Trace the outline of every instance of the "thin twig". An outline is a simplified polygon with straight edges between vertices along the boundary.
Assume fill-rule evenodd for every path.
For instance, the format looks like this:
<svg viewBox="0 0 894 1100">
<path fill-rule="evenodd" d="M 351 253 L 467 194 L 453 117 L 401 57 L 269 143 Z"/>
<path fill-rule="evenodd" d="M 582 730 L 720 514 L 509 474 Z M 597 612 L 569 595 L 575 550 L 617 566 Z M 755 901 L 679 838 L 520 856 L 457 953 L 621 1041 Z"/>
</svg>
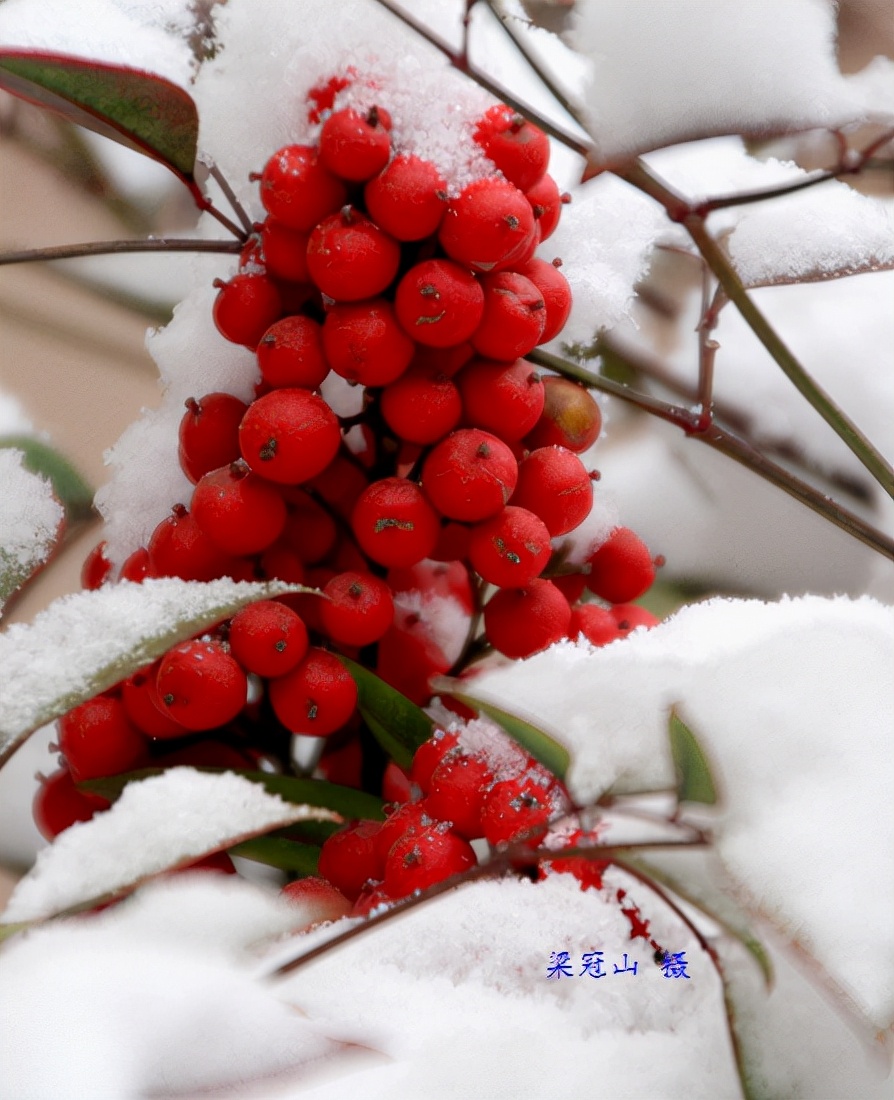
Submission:
<svg viewBox="0 0 894 1100">
<path fill-rule="evenodd" d="M 885 557 L 894 560 L 894 540 L 768 458 L 747 441 L 715 423 L 707 432 L 699 432 L 696 418 L 691 411 L 659 400 L 596 374 L 577 364 L 538 349 L 528 355 L 528 359 L 587 386 L 618 397 L 680 428 L 693 438 L 737 461 Z M 635 359 L 618 356 L 634 370 L 639 367 Z"/>
<path fill-rule="evenodd" d="M 714 408 L 713 393 L 714 367 L 717 351 L 720 345 L 711 335 L 717 325 L 720 312 L 728 300 L 722 287 L 718 284 L 711 296 L 711 275 L 707 265 L 703 264 L 702 312 L 698 327 L 699 341 L 698 370 L 698 426 L 700 431 L 707 431 L 713 423 Z"/>
<path fill-rule="evenodd" d="M 204 197 L 194 196 L 196 203 L 200 210 L 206 212 L 212 216 L 234 236 L 243 245 L 248 235 L 230 219 L 215 207 L 212 201 Z"/>
<path fill-rule="evenodd" d="M 195 239 L 152 238 L 145 240 L 124 240 L 87 243 L 0 253 L 0 265 L 69 259 L 93 255 L 156 252 L 235 253 L 240 252 L 243 246 L 239 241 Z"/>
<path fill-rule="evenodd" d="M 253 222 L 236 196 L 228 181 L 214 161 L 207 157 L 205 163 L 212 177 L 218 184 L 233 209 L 237 215 L 247 235 L 251 234 L 254 230 Z"/>
</svg>

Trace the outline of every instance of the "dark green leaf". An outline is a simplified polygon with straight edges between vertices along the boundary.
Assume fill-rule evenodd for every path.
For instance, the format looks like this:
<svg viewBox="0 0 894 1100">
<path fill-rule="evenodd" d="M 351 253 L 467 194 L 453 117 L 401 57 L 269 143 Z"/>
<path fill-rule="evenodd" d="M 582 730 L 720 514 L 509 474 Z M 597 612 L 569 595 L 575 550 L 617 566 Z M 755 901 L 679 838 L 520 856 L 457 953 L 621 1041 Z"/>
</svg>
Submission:
<svg viewBox="0 0 894 1100">
<path fill-rule="evenodd" d="M 2 50 L 0 54 L 0 87 L 15 95 L 58 112 L 68 119 L 159 161 L 176 174 L 199 200 L 201 196 L 194 177 L 198 129 L 198 116 L 195 103 L 185 90 L 160 76 L 136 69 L 86 59 L 31 50 Z"/>
<path fill-rule="evenodd" d="M 434 724 L 424 711 L 373 673 L 350 659 L 339 655 L 340 659 L 355 680 L 358 690 L 360 712 L 373 734 L 388 754 L 400 767 L 409 768 L 417 748 L 432 736 Z"/>
<path fill-rule="evenodd" d="M 693 732 L 679 717 L 676 710 L 672 708 L 669 719 L 669 734 L 671 750 L 676 776 L 678 801 L 702 802 L 711 806 L 717 802 L 716 788 L 710 770 L 707 759 Z"/>
<path fill-rule="evenodd" d="M 63 504 L 69 522 L 76 522 L 90 517 L 92 513 L 93 489 L 64 456 L 39 440 L 27 435 L 0 435 L 0 448 L 13 447 L 24 453 L 23 466 L 31 472 L 42 475 L 50 481 L 57 499 Z"/>
<path fill-rule="evenodd" d="M 320 849 L 315 846 L 301 843 L 279 836 L 262 836 L 245 841 L 229 849 L 230 854 L 263 863 L 283 870 L 296 872 L 304 876 L 317 874 Z"/>
<path fill-rule="evenodd" d="M 358 818 L 384 820 L 383 800 L 366 792 L 314 779 L 304 779 L 264 772 L 239 770 L 235 773 L 264 787 L 268 793 L 277 795 L 287 802 L 294 804 L 303 804 L 330 809 L 348 819 Z M 162 774 L 163 769 L 149 768 L 114 776 L 89 780 L 80 784 L 80 788 L 115 801 L 128 784 Z M 212 774 L 219 774 L 231 769 L 200 767 L 195 770 Z"/>
<path fill-rule="evenodd" d="M 445 678 L 433 682 L 434 687 L 486 715 L 499 725 L 519 744 L 555 776 L 564 782 L 570 762 L 570 756 L 567 749 L 549 735 L 531 723 L 492 704 L 481 701 L 463 691 L 456 690 L 455 686 L 462 682 Z"/>
</svg>

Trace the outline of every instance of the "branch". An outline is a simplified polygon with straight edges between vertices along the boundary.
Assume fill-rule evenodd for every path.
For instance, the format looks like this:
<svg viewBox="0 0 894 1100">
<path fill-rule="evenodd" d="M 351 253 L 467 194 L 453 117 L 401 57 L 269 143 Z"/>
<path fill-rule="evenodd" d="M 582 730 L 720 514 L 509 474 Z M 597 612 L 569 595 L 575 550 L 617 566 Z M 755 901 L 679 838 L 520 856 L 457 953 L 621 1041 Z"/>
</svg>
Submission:
<svg viewBox="0 0 894 1100">
<path fill-rule="evenodd" d="M 126 240 L 95 242 L 11 252 L 0 254 L 0 265 L 69 259 L 92 255 L 155 252 L 234 253 L 240 252 L 243 246 L 240 241 L 189 239 L 152 238 L 147 240 Z"/>
<path fill-rule="evenodd" d="M 478 85 L 561 143 L 586 158 L 589 150 L 587 145 L 531 109 L 479 71 L 467 65 L 462 57 L 456 54 L 421 22 L 400 9 L 390 0 L 377 0 L 375 1 L 443 54 L 453 66 L 470 77 Z"/>
<path fill-rule="evenodd" d="M 206 158 L 205 163 L 212 178 L 216 181 L 231 207 L 238 216 L 246 235 L 250 235 L 255 230 L 251 219 L 238 199 L 228 181 L 212 158 Z"/>
<path fill-rule="evenodd" d="M 706 431 L 700 429 L 698 414 L 635 391 L 626 386 L 596 374 L 579 365 L 538 349 L 528 355 L 528 359 L 587 386 L 618 397 L 682 429 L 688 435 L 735 460 L 837 526 L 887 558 L 894 560 L 894 540 L 765 456 L 747 441 L 715 423 Z M 614 347 L 611 351 L 635 371 L 640 365 L 631 355 L 618 353 Z"/>
<path fill-rule="evenodd" d="M 746 322 L 795 387 L 841 438 L 888 494 L 894 498 L 894 469 L 832 399 L 810 376 L 751 299 L 728 256 L 706 229 L 704 217 L 682 196 L 651 171 L 640 158 L 624 169 L 617 169 L 616 174 L 663 205 L 671 219 L 682 224 L 686 228 L 701 254 Z"/>
</svg>

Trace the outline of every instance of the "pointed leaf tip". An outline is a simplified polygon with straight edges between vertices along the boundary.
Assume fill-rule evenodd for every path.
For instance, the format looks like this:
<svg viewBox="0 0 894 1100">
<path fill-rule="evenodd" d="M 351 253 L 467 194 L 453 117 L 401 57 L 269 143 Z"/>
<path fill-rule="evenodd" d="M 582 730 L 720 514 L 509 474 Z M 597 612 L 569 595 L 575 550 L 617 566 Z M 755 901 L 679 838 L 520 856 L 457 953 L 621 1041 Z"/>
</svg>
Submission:
<svg viewBox="0 0 894 1100">
<path fill-rule="evenodd" d="M 183 181 L 198 201 L 202 197 L 194 178 L 198 131 L 198 113 L 192 97 L 180 86 L 156 74 L 124 66 L 36 50 L 0 50 L 0 88 L 14 95 L 62 114 L 65 118 L 161 162 Z"/>
<path fill-rule="evenodd" d="M 668 730 L 672 757 L 676 774 L 678 800 L 714 805 L 717 801 L 716 787 L 711 774 L 707 758 L 692 730 L 682 720 L 673 707 L 670 713 Z"/>
</svg>

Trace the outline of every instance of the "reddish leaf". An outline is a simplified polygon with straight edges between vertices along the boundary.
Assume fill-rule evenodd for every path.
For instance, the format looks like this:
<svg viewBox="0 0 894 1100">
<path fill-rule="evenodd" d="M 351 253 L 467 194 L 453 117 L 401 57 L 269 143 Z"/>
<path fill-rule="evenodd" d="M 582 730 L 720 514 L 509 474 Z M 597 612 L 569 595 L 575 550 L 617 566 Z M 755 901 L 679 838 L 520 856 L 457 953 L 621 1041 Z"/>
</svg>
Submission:
<svg viewBox="0 0 894 1100">
<path fill-rule="evenodd" d="M 185 183 L 200 206 L 206 205 L 194 179 L 198 123 L 198 115 L 194 101 L 181 87 L 155 74 L 127 67 L 32 50 L 0 50 L 0 88 L 38 105 L 57 111 L 70 120 L 161 162 Z"/>
</svg>

